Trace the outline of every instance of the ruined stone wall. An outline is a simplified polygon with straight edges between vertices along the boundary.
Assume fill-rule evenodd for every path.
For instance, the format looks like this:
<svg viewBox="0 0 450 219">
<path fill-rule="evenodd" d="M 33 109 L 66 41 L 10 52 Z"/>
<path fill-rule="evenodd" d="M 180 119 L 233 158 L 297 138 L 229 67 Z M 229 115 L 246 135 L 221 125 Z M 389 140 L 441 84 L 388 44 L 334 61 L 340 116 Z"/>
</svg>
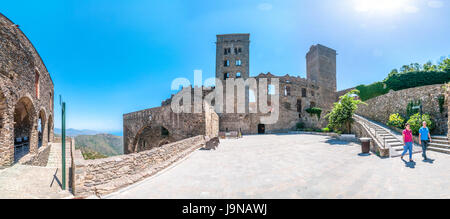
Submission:
<svg viewBox="0 0 450 219">
<path fill-rule="evenodd" d="M 205 136 L 197 136 L 195 137 L 169 144 L 147 151 L 136 153 L 95 160 L 84 160 L 79 150 L 77 150 L 74 156 L 74 174 L 73 192 L 76 197 L 83 197 L 95 194 L 98 195 L 103 195 L 107 194 L 134 183 L 153 175 L 196 150 L 205 146 Z"/>
<path fill-rule="evenodd" d="M 392 91 L 387 94 L 370 99 L 366 101 L 367 105 L 360 105 L 357 114 L 370 119 L 384 123 L 388 122 L 390 114 L 399 113 L 402 115 L 406 115 L 406 107 L 410 101 L 414 101 L 421 100 L 423 107 L 423 113 L 431 115 L 436 124 L 436 128 L 432 134 L 445 134 L 448 130 L 448 109 L 444 110 L 444 112 L 440 113 L 438 100 L 439 96 L 444 95 L 443 89 L 443 85 L 432 85 L 428 86 L 419 87 L 396 91 Z"/>
<path fill-rule="evenodd" d="M 279 99 L 279 116 L 277 122 L 273 124 L 265 124 L 266 133 L 271 133 L 284 132 L 293 130 L 298 122 L 303 122 L 306 126 L 315 128 L 324 127 L 326 123 L 324 118 L 325 110 L 320 120 L 315 116 L 311 116 L 305 110 L 312 107 L 316 107 L 327 108 L 327 103 L 320 102 L 322 101 L 318 83 L 310 80 L 299 77 L 293 77 L 288 75 L 284 76 L 276 76 L 269 73 L 265 74 L 261 74 L 255 77 L 259 88 L 259 79 L 267 79 L 269 85 L 272 79 L 279 79 L 279 89 L 278 93 Z M 258 113 L 246 113 L 242 114 L 234 113 L 224 113 L 220 114 L 220 131 L 240 131 L 244 134 L 258 134 L 258 125 L 262 124 L 261 117 L 265 117 L 270 116 L 270 113 L 262 113 L 258 111 Z M 258 92 L 252 92 L 255 94 L 254 98 L 255 102 L 247 103 L 251 109 L 258 109 L 259 95 Z M 268 104 L 272 100 L 268 95 Z M 237 99 L 235 96 L 234 100 L 237 104 Z M 297 103 L 301 103 L 298 108 Z"/>
<path fill-rule="evenodd" d="M 1 87 L 0 94 L 0 166 L 10 166 L 14 161 L 14 138 L 27 136 L 30 140 L 30 154 L 38 155 L 38 124 L 39 114 L 42 117 L 43 123 L 42 145 L 46 146 L 53 138 L 53 100 L 54 90 L 52 80 L 41 58 L 31 43 L 19 28 L 12 22 L 0 13 L 0 83 Z M 22 124 L 23 115 L 29 116 L 27 124 Z M 17 117 L 17 113 L 21 115 L 21 118 Z M 16 119 L 16 128 L 14 123 Z"/>
</svg>

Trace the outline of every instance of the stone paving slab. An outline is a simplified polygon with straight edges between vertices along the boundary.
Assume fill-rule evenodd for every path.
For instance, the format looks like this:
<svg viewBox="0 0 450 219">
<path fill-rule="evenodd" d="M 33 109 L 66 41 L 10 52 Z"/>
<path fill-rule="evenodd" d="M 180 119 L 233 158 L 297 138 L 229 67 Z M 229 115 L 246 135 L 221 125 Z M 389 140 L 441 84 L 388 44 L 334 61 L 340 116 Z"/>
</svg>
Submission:
<svg viewBox="0 0 450 219">
<path fill-rule="evenodd" d="M 335 140 L 331 137 L 311 135 L 263 135 L 259 136 L 246 136 L 241 139 L 223 139 L 217 151 L 197 151 L 183 161 L 178 163 L 160 174 L 103 198 L 180 198 L 184 199 L 197 198 L 275 198 L 426 198 L 450 198 L 450 156 L 429 151 L 429 157 L 435 159 L 432 163 L 422 161 L 420 155 L 415 155 L 415 164 L 405 163 L 400 158 L 382 159 L 375 155 L 361 156 L 361 145 Z"/>
<path fill-rule="evenodd" d="M 72 195 L 67 191 L 62 191 L 60 186 L 61 172 L 58 168 L 53 168 L 30 166 L 20 165 L 18 164 L 12 167 L 0 170 L 0 199 L 55 199 L 71 197 Z"/>
</svg>

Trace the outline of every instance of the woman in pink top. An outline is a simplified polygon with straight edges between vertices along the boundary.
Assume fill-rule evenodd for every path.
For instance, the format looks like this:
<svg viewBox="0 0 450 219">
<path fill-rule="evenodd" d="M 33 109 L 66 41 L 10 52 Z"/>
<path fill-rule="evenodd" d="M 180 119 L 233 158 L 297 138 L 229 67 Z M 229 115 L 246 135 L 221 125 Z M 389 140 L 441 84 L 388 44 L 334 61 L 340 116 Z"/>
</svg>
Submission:
<svg viewBox="0 0 450 219">
<path fill-rule="evenodd" d="M 413 144 L 413 140 L 412 131 L 410 127 L 410 124 L 407 123 L 406 125 L 406 129 L 403 131 L 402 136 L 403 134 L 403 139 L 405 146 L 404 145 L 404 150 L 402 154 L 401 158 L 402 160 L 404 156 L 409 150 L 409 154 L 410 162 L 413 162 L 412 157 Z"/>
</svg>

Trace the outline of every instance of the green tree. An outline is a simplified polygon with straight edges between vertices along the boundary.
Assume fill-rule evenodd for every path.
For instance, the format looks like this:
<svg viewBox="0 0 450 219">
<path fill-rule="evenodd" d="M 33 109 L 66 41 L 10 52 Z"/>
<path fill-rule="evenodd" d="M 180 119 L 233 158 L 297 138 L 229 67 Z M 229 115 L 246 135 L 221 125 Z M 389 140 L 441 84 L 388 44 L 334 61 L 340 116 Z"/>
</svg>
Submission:
<svg viewBox="0 0 450 219">
<path fill-rule="evenodd" d="M 427 121 L 427 125 L 430 130 L 430 131 L 434 130 L 435 126 L 434 122 L 432 121 L 430 116 L 426 114 L 424 114 L 423 113 L 422 118 L 419 113 L 412 115 L 408 121 L 408 124 L 410 124 L 410 126 L 414 135 L 418 135 L 419 134 L 419 130 L 422 126 L 423 121 Z"/>
<path fill-rule="evenodd" d="M 359 90 L 354 90 L 344 95 L 339 98 L 340 101 L 334 104 L 334 106 L 332 110 L 326 117 L 329 123 L 329 127 L 335 130 L 340 130 L 344 133 L 351 133 L 351 126 L 354 121 L 353 116 L 358 107 L 358 105 L 364 103 L 360 100 L 356 98 L 359 94 Z"/>
<path fill-rule="evenodd" d="M 445 58 L 439 63 L 438 68 L 441 71 L 450 71 L 450 58 Z"/>
</svg>

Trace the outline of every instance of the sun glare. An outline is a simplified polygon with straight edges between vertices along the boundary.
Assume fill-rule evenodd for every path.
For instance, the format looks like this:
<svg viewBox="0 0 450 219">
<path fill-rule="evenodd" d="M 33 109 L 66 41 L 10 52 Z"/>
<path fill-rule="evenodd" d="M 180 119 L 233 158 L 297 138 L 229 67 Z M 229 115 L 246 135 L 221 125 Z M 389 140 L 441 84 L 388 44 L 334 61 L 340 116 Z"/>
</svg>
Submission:
<svg viewBox="0 0 450 219">
<path fill-rule="evenodd" d="M 412 13 L 417 11 L 418 10 L 412 3 L 414 2 L 411 0 L 354 0 L 354 9 L 359 12 L 388 12 L 386 13 L 393 12 L 408 12 Z"/>
</svg>

